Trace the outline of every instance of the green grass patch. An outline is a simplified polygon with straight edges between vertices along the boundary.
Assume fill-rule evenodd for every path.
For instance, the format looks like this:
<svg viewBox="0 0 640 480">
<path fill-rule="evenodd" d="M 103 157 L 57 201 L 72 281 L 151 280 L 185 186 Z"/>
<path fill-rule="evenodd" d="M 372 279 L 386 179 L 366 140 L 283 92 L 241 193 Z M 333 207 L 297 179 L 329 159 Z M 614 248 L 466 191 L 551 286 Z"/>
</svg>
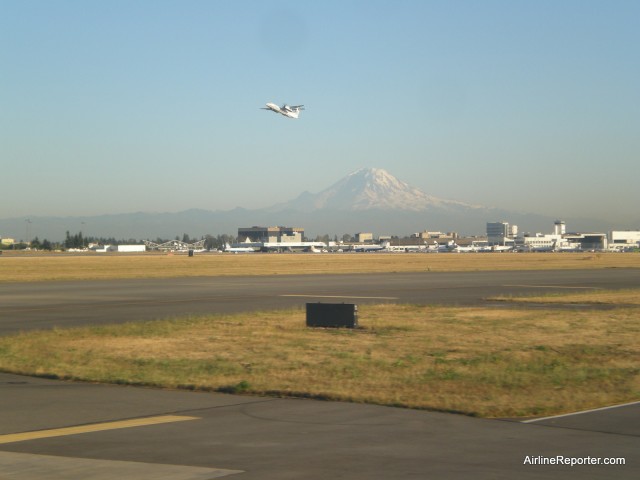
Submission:
<svg viewBox="0 0 640 480">
<path fill-rule="evenodd" d="M 7 372 L 88 381 L 238 393 L 319 398 L 455 412 L 488 417 L 549 415 L 637 400 L 640 396 L 640 360 L 638 308 L 618 308 L 611 310 L 516 309 L 406 305 L 360 305 L 359 314 L 360 329 L 346 330 L 306 328 L 303 310 L 264 312 L 241 315 L 216 315 L 65 330 L 40 331 L 0 338 L 0 370 Z"/>
</svg>

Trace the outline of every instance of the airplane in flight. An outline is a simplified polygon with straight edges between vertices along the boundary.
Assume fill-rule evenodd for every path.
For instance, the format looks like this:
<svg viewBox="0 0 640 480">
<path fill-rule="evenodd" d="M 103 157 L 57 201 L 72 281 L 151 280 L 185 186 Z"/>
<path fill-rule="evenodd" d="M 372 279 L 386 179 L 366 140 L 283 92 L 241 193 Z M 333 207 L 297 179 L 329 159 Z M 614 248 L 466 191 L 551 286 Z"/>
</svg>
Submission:
<svg viewBox="0 0 640 480">
<path fill-rule="evenodd" d="M 304 105 L 298 105 L 292 106 L 285 104 L 281 107 L 273 103 L 267 103 L 266 107 L 261 107 L 261 109 L 269 110 L 287 117 L 296 119 L 299 117 L 300 111 L 304 110 Z"/>
</svg>

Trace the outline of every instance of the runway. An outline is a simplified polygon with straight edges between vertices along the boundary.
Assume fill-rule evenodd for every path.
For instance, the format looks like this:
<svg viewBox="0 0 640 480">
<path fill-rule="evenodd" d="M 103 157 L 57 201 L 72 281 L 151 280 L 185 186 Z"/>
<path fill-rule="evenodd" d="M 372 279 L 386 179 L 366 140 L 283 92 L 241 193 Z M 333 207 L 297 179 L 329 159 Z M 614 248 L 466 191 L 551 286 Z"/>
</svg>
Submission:
<svg viewBox="0 0 640 480">
<path fill-rule="evenodd" d="M 296 307 L 303 307 L 306 302 L 386 303 L 443 304 L 469 305 L 486 303 L 486 297 L 502 294 L 511 295 L 536 294 L 570 290 L 581 291 L 592 289 L 620 289 L 640 284 L 640 271 L 636 269 L 608 269 L 602 270 L 511 271 L 489 272 L 356 274 L 340 275 L 285 275 L 254 277 L 202 277 L 175 279 L 90 281 L 4 284 L 0 290 L 0 335 L 42 328 L 69 327 L 156 319 L 191 314 L 226 313 Z"/>
<path fill-rule="evenodd" d="M 74 383 L 0 374 L 0 479 L 37 480 L 166 479 L 177 480 L 201 480 L 226 477 L 264 480 L 336 478 L 354 480 L 447 478 L 452 479 L 596 479 L 605 478 L 634 479 L 640 477 L 640 403 L 529 422 L 481 419 L 458 415 L 367 405 Z M 142 320 L 189 314 L 219 313 L 302 306 L 307 302 L 397 302 L 469 305 L 483 304 L 490 295 L 625 288 L 638 285 L 639 271 L 628 269 L 574 271 L 498 272 L 253 277 L 7 284 L 0 287 L 0 335 L 35 329 Z M 612 459 L 625 464 L 603 464 Z M 571 467 L 566 461 L 582 462 Z M 557 464 L 540 464 L 551 459 Z"/>
</svg>

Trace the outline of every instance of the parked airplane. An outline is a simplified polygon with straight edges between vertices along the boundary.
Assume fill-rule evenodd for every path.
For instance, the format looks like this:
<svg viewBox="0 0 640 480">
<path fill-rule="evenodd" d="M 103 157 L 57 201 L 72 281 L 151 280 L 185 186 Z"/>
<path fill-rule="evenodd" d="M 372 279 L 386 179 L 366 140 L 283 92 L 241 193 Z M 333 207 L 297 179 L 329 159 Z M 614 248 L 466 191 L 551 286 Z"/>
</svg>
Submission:
<svg viewBox="0 0 640 480">
<path fill-rule="evenodd" d="M 582 250 L 581 244 L 580 243 L 572 242 L 568 242 L 564 243 L 558 244 L 557 251 L 566 252 L 577 252 Z"/>
<path fill-rule="evenodd" d="M 290 105 L 285 104 L 281 107 L 280 107 L 273 103 L 267 103 L 266 107 L 261 107 L 261 109 L 269 110 L 278 113 L 282 114 L 284 116 L 297 119 L 301 110 L 305 110 L 303 105 L 288 106 Z"/>
<path fill-rule="evenodd" d="M 546 243 L 535 245 L 529 245 L 528 247 L 528 251 L 533 252 L 554 252 L 558 250 L 558 240 L 554 240 L 550 243 Z"/>
<path fill-rule="evenodd" d="M 485 242 L 479 242 L 473 241 L 470 245 L 464 246 L 458 245 L 455 243 L 448 245 L 449 250 L 458 253 L 465 253 L 472 252 L 470 253 L 487 252 L 492 251 L 492 247 Z"/>
<path fill-rule="evenodd" d="M 430 248 L 424 244 L 415 244 L 413 245 L 389 245 L 387 248 L 388 251 L 393 252 L 403 252 L 408 253 L 413 252 L 411 253 L 420 252 L 429 252 Z"/>
<path fill-rule="evenodd" d="M 458 245 L 457 244 L 450 250 L 457 253 L 467 253 L 472 252 L 470 253 L 475 253 L 479 251 L 478 247 L 477 247 L 473 245 L 464 246 Z"/>
<path fill-rule="evenodd" d="M 356 252 L 373 252 L 377 251 L 388 250 L 390 243 L 388 242 L 383 242 L 380 244 L 365 244 L 351 245 L 351 249 Z"/>
<path fill-rule="evenodd" d="M 223 251 L 225 252 L 238 253 L 251 253 L 255 252 L 255 249 L 251 247 L 233 247 L 228 244 L 230 243 L 226 243 Z"/>
<path fill-rule="evenodd" d="M 445 244 L 440 244 L 436 241 L 431 245 L 428 246 L 427 250 L 430 252 L 450 252 L 455 250 L 458 246 L 454 240 L 451 240 Z"/>
</svg>

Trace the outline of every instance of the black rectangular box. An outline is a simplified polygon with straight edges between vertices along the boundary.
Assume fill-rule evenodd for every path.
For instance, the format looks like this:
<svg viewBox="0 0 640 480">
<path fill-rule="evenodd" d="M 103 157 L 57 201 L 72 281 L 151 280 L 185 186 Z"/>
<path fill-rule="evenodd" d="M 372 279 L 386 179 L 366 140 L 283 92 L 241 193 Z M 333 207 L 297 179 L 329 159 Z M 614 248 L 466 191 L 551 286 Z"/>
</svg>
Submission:
<svg viewBox="0 0 640 480">
<path fill-rule="evenodd" d="M 358 318 L 357 309 L 357 305 L 353 304 L 348 304 L 306 303 L 306 326 L 311 327 L 355 328 L 358 326 L 357 322 Z"/>
</svg>

